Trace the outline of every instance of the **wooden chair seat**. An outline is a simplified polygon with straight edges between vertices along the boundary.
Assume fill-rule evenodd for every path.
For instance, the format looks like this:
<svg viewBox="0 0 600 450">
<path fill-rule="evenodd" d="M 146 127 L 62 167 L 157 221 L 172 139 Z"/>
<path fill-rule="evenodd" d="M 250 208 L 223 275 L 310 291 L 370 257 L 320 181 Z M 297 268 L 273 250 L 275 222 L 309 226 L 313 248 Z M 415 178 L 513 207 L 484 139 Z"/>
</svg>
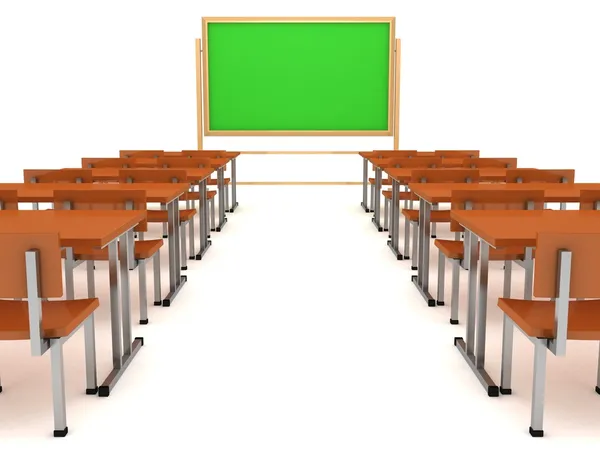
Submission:
<svg viewBox="0 0 600 450">
<path fill-rule="evenodd" d="M 392 184 L 392 180 L 388 178 L 382 178 L 381 183 L 383 185 L 390 185 Z M 375 184 L 375 178 L 369 178 L 368 180 L 369 184 Z"/>
<path fill-rule="evenodd" d="M 432 210 L 430 218 L 432 223 L 450 223 L 450 210 Z M 419 210 L 413 209 L 408 209 L 404 208 L 406 209 L 402 209 L 402 213 L 407 220 L 411 222 L 418 222 L 419 218 Z"/>
<path fill-rule="evenodd" d="M 411 192 L 405 191 L 400 191 L 398 197 L 399 200 L 416 200 L 419 198 Z M 385 199 L 391 200 L 392 198 L 392 191 L 390 190 L 386 190 L 381 192 Z"/>
<path fill-rule="evenodd" d="M 555 316 L 555 302 L 546 300 L 528 300 L 499 298 L 498 306 L 526 334 L 531 337 L 550 339 L 554 338 Z M 567 339 L 578 340 L 600 340 L 600 304 L 599 298 L 593 300 L 569 301 L 569 307 L 567 333 Z"/>
<path fill-rule="evenodd" d="M 209 179 L 207 184 L 212 186 L 216 186 L 218 184 L 218 180 L 216 179 Z M 227 185 L 231 182 L 230 178 L 224 178 L 224 184 Z"/>
<path fill-rule="evenodd" d="M 187 200 L 192 201 L 199 201 L 200 199 L 200 193 L 196 191 L 192 191 L 194 192 L 188 192 L 184 194 L 184 195 L 180 197 L 180 200 L 185 201 Z M 210 199 L 214 198 L 217 194 L 217 192 L 215 191 L 207 191 L 207 196 L 206 198 L 210 200 Z"/>
<path fill-rule="evenodd" d="M 451 240 L 435 239 L 434 244 L 446 258 L 456 260 L 463 260 L 465 255 L 464 241 L 456 240 Z M 497 249 L 490 246 L 489 251 L 489 261 L 500 261 L 523 260 L 525 257 L 525 249 L 521 247 L 514 247 Z"/>
<path fill-rule="evenodd" d="M 147 210 L 147 219 L 149 223 L 164 223 L 168 222 L 168 211 L 164 210 Z M 180 218 L 180 222 L 186 222 L 190 220 L 196 213 L 196 209 L 184 209 L 179 211 Z"/>
<path fill-rule="evenodd" d="M 134 242 L 134 258 L 137 260 L 143 260 L 151 258 L 163 245 L 163 239 L 154 239 L 152 240 L 142 240 Z M 74 259 L 88 261 L 109 261 L 108 246 L 101 249 L 93 248 L 78 248 L 76 247 L 73 249 Z M 63 257 L 65 257 L 65 253 L 63 249 Z"/>
<path fill-rule="evenodd" d="M 99 307 L 99 301 L 96 297 L 88 299 L 42 301 L 42 337 L 48 339 L 55 339 L 68 336 Z M 25 340 L 30 339 L 28 301 L 0 300 L 0 340 Z"/>
</svg>

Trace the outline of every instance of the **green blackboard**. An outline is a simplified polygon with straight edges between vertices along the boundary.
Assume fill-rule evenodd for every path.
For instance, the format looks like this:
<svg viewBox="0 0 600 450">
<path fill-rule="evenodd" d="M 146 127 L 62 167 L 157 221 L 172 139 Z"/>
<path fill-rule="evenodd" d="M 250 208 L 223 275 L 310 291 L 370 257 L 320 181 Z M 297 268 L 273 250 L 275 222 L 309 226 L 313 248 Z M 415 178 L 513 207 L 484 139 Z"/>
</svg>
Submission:
<svg viewBox="0 0 600 450">
<path fill-rule="evenodd" d="M 392 135 L 392 111 L 394 28 L 394 18 L 314 19 L 204 18 L 203 25 L 204 130 L 207 135 Z"/>
</svg>

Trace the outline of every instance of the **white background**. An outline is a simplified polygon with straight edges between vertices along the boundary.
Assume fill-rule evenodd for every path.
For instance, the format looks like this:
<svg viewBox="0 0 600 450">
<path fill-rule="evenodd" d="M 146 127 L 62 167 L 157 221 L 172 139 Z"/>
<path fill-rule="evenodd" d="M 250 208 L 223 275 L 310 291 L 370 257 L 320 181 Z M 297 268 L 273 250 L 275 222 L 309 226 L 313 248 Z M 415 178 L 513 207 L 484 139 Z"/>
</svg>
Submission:
<svg viewBox="0 0 600 450">
<path fill-rule="evenodd" d="M 77 167 L 82 156 L 113 156 L 121 149 L 196 149 L 196 108 L 194 39 L 201 37 L 201 17 L 221 15 L 257 16 L 318 15 L 396 16 L 397 36 L 402 39 L 402 56 L 400 148 L 407 149 L 480 149 L 484 156 L 519 157 L 521 167 L 576 168 L 578 181 L 595 181 L 595 166 L 585 162 L 600 149 L 600 67 L 598 56 L 600 46 L 599 7 L 597 1 L 354 1 L 336 2 L 307 0 L 299 3 L 259 1 L 51 1 L 2 1 L 0 5 L 0 148 L 5 158 L 0 167 L 2 180 L 21 181 L 23 168 Z M 325 157 L 247 156 L 239 159 L 240 181 L 284 180 L 360 180 L 360 161 L 354 156 Z M 298 149 L 349 150 L 391 149 L 392 138 L 279 138 L 210 138 L 205 139 L 205 149 L 274 150 Z"/>
</svg>

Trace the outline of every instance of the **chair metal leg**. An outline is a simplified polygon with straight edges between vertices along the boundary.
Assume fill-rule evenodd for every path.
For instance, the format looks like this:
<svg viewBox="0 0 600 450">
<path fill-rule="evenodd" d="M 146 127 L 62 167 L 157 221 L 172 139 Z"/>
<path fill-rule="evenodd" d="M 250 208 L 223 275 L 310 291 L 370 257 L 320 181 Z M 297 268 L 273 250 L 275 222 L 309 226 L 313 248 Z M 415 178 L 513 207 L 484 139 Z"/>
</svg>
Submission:
<svg viewBox="0 0 600 450">
<path fill-rule="evenodd" d="M 195 249 L 195 216 L 192 216 L 192 217 L 189 222 L 188 228 L 189 232 L 189 258 L 191 259 L 195 259 L 196 252 Z"/>
<path fill-rule="evenodd" d="M 503 316 L 503 327 L 501 359 L 501 373 L 500 392 L 504 395 L 510 395 L 512 392 L 512 365 L 514 324 L 512 320 L 505 314 Z"/>
<path fill-rule="evenodd" d="M 187 251 L 187 241 L 186 226 L 187 222 L 180 223 L 180 246 L 181 270 L 187 270 L 187 262 L 188 258 Z"/>
<path fill-rule="evenodd" d="M 225 185 L 224 193 L 224 197 L 225 211 L 228 212 L 229 210 L 229 185 Z"/>
<path fill-rule="evenodd" d="M 454 325 L 459 323 L 458 313 L 459 315 L 459 302 L 460 280 L 460 260 L 452 260 L 452 271 L 451 294 L 451 314 L 450 323 Z"/>
<path fill-rule="evenodd" d="M 374 183 L 372 184 L 371 185 L 371 192 L 370 205 L 369 209 L 372 211 L 374 211 L 375 198 L 375 183 Z"/>
<path fill-rule="evenodd" d="M 68 431 L 66 416 L 66 406 L 65 391 L 64 372 L 63 349 L 63 342 L 59 339 L 53 339 L 51 343 L 50 352 L 51 363 L 52 385 L 54 420 L 54 437 L 63 437 L 67 435 Z"/>
<path fill-rule="evenodd" d="M 417 270 L 418 266 L 417 267 L 418 261 L 417 261 L 418 239 L 418 223 L 414 222 L 411 222 L 410 224 L 412 228 L 412 248 L 411 252 L 412 266 L 411 265 L 412 270 Z"/>
<path fill-rule="evenodd" d="M 139 322 L 141 325 L 148 324 L 147 292 L 147 279 L 146 274 L 147 266 L 145 258 L 138 261 L 138 270 L 139 292 L 139 311 L 140 317 Z"/>
<path fill-rule="evenodd" d="M 163 230 L 163 238 L 167 238 L 168 236 L 168 222 L 167 224 L 166 222 L 162 224 Z M 165 204 L 161 204 L 161 210 L 167 211 L 167 205 Z"/>
<path fill-rule="evenodd" d="M 215 214 L 215 197 L 213 197 L 210 201 L 210 225 L 211 231 L 216 231 L 215 223 L 216 219 Z"/>
<path fill-rule="evenodd" d="M 154 288 L 154 305 L 158 306 L 162 306 L 161 278 L 160 255 L 160 250 L 153 256 Z"/>
<path fill-rule="evenodd" d="M 505 261 L 504 263 L 503 290 L 503 297 L 506 298 L 510 298 L 511 292 L 511 285 L 512 265 L 512 261 Z"/>
<path fill-rule="evenodd" d="M 86 362 L 86 395 L 96 395 L 98 391 L 97 372 L 96 346 L 95 341 L 95 322 L 94 313 L 92 313 L 85 321 L 83 325 L 84 331 L 85 360 Z"/>
<path fill-rule="evenodd" d="M 444 305 L 445 283 L 445 261 L 446 259 L 444 254 L 440 251 L 438 251 L 438 269 L 437 292 L 437 299 L 436 303 L 441 306 Z"/>
<path fill-rule="evenodd" d="M 534 366 L 532 399 L 531 422 L 529 430 L 531 436 L 536 437 L 543 437 L 543 422 L 544 402 L 545 392 L 546 370 L 546 357 L 547 351 L 545 339 L 536 339 L 534 343 L 535 347 L 534 354 Z"/>
<path fill-rule="evenodd" d="M 404 258 L 408 258 L 410 246 L 410 223 L 405 217 L 404 222 L 404 232 L 403 253 Z M 414 256 L 414 251 L 413 253 L 413 258 Z"/>
<path fill-rule="evenodd" d="M 87 288 L 88 292 L 88 298 L 96 298 L 95 289 L 95 281 L 94 266 L 95 262 L 92 260 L 86 261 Z"/>
<path fill-rule="evenodd" d="M 389 225 L 388 227 L 389 221 L 389 206 L 390 200 L 386 198 L 385 197 L 384 204 L 384 227 L 383 225 L 384 231 L 389 231 Z"/>
</svg>

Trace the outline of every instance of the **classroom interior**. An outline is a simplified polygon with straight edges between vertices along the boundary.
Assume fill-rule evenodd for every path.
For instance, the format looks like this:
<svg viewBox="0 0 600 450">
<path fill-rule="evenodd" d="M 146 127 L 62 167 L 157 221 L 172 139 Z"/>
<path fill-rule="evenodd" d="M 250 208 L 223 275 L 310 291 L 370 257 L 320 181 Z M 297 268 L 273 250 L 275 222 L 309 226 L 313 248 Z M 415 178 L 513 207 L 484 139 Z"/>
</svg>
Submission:
<svg viewBox="0 0 600 450">
<path fill-rule="evenodd" d="M 198 142 L 199 104 L 194 53 L 202 17 L 222 16 L 223 10 L 182 1 L 168 11 L 153 5 L 122 5 L 118 18 L 102 8 L 95 19 L 71 23 L 60 14 L 68 7 L 38 7 L 62 27 L 51 26 L 38 16 L 24 26 L 27 8 L 13 5 L 7 16 L 20 18 L 19 24 L 0 28 L 20 44 L 4 52 L 11 71 L 1 73 L 0 144 L 6 159 L 0 167 L 1 210 L 11 203 L 10 192 L 18 192 L 18 210 L 57 208 L 56 189 L 47 203 L 23 194 L 35 182 L 44 185 L 92 175 L 94 184 L 124 183 L 117 158 L 141 161 L 134 170 L 180 171 L 199 192 L 198 202 L 182 199 L 177 208 L 195 210 L 193 249 L 188 227 L 166 226 L 161 218 L 131 238 L 160 241 L 161 301 L 179 274 L 186 277 L 168 308 L 156 304 L 152 254 L 146 266 L 147 325 L 139 298 L 140 264 L 128 271 L 132 330 L 128 337 L 144 339 L 108 396 L 87 394 L 84 326 L 63 345 L 68 434 L 62 440 L 51 437 L 54 417 L 50 350 L 41 357 L 32 356 L 31 340 L 0 340 L 0 447 L 14 449 L 50 444 L 60 448 L 100 447 L 117 443 L 189 446 L 190 441 L 209 449 L 260 448 L 391 449 L 408 443 L 474 446 L 542 445 L 546 448 L 595 448 L 600 441 L 599 348 L 598 339 L 567 341 L 565 356 L 556 356 L 547 348 L 542 439 L 533 439 L 530 428 L 534 371 L 534 344 L 519 330 L 514 328 L 511 392 L 490 394 L 456 347 L 456 337 L 466 337 L 470 282 L 479 287 L 479 265 L 474 278 L 460 267 L 457 324 L 450 324 L 453 262 L 445 261 L 443 305 L 428 305 L 416 284 L 424 268 L 413 269 L 413 224 L 409 230 L 408 260 L 400 260 L 389 247 L 406 254 L 404 209 L 421 209 L 418 197 L 400 197 L 395 211 L 390 189 L 405 190 L 407 159 L 435 158 L 414 170 L 444 171 L 488 185 L 506 184 L 511 167 L 564 172 L 543 184 L 573 184 L 575 190 L 545 198 L 537 177 L 529 191 L 537 208 L 576 213 L 600 183 L 594 162 L 600 140 L 597 134 L 600 71 L 585 55 L 600 39 L 590 12 L 582 3 L 565 10 L 557 5 L 511 4 L 491 14 L 479 3 L 463 1 L 451 6 L 438 2 L 434 13 L 413 1 L 392 8 L 383 1 L 372 9 L 355 8 L 350 16 L 395 16 L 395 38 L 402 39 L 398 148 L 418 154 L 374 154 L 394 149 L 394 136 L 202 136 L 203 168 L 157 167 L 153 159 L 166 163 L 162 155 L 127 153 L 127 149 L 154 149 L 193 159 Z M 114 367 L 110 277 L 123 281 L 123 268 L 98 259 L 93 270 L 98 307 L 94 310 L 97 386 Z M 506 262 L 490 261 L 487 285 L 486 370 L 500 389 L 504 312 L 497 305 L 505 290 Z M 446 219 L 437 224 L 428 245 L 429 293 L 439 300 L 439 249 L 434 242 L 458 237 Z M 73 270 L 74 299 L 88 297 L 90 269 L 85 262 Z M 50 47 L 39 59 L 47 68 L 43 82 L 30 75 L 40 61 L 23 60 L 21 55 L 32 52 L 43 36 Z M 524 299 L 525 269 L 512 262 L 511 298 Z M 99 38 L 100 18 L 114 26 L 115 36 Z M 256 11 L 240 2 L 234 6 L 240 17 L 256 16 Z M 471 154 L 441 157 L 437 149 L 467 149 Z M 319 16 L 340 16 L 334 7 L 320 6 Z M 577 232 L 595 236 L 600 230 L 591 222 Z M 372 188 L 377 179 L 395 178 L 403 182 Z M 159 195 L 142 180 L 140 189 L 148 197 Z M 56 175 L 64 168 L 83 169 L 75 175 Z M 489 162 L 510 158 L 509 168 Z M 569 33 L 554 35 L 556 22 Z M 77 43 L 69 36 L 89 30 Z M 501 31 L 511 23 L 510 39 Z M 290 10 L 281 16 L 304 16 Z M 203 190 L 215 192 L 203 201 Z M 439 209 L 451 209 L 448 200 Z"/>
</svg>

